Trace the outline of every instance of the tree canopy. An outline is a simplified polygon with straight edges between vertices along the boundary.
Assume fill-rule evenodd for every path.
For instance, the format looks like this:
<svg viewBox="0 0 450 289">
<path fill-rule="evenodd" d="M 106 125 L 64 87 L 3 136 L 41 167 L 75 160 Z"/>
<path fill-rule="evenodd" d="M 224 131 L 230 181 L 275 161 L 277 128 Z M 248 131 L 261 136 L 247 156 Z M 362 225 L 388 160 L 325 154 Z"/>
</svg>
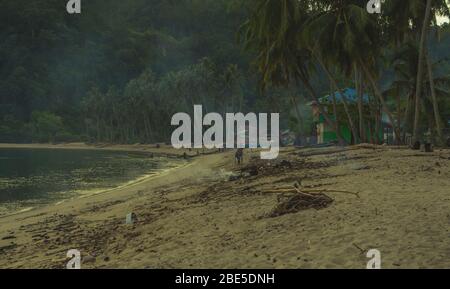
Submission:
<svg viewBox="0 0 450 289">
<path fill-rule="evenodd" d="M 350 86 L 369 95 L 371 110 L 342 98 L 343 106 L 332 113 L 328 108 L 320 107 L 328 122 L 338 130 L 338 122 L 349 124 L 357 141 L 365 141 L 361 132 L 368 119 L 380 122 L 381 109 L 387 113 L 398 135 L 418 130 L 417 123 L 438 132 L 448 126 L 449 110 L 448 92 L 450 37 L 450 25 L 436 26 L 436 15 L 448 15 L 446 0 L 430 0 L 430 20 L 425 20 L 426 0 L 403 1 L 392 0 L 384 1 L 382 15 L 370 15 L 365 9 L 367 1 L 295 0 L 99 0 L 82 1 L 82 14 L 72 15 L 65 12 L 65 0 L 35 0 L 21 1 L 5 0 L 0 3 L 0 142 L 47 142 L 68 141 L 142 143 L 168 141 L 170 134 L 170 118 L 176 112 L 191 111 L 194 104 L 202 104 L 205 110 L 220 112 L 272 111 L 281 112 L 282 127 L 293 129 L 301 135 L 307 134 L 310 124 L 305 103 L 313 100 L 318 101 L 321 96 Z M 421 31 L 425 21 L 427 26 L 427 39 L 421 38 Z M 425 55 L 423 66 L 418 66 L 421 52 Z M 426 51 L 421 50 L 421 39 L 425 41 Z"/>
</svg>

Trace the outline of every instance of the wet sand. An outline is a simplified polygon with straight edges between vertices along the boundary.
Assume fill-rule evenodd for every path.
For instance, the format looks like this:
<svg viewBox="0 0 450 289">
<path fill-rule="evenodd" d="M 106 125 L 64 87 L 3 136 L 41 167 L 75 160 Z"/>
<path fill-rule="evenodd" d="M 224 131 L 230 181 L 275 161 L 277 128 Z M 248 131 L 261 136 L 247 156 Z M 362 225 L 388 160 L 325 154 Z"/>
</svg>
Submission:
<svg viewBox="0 0 450 289">
<path fill-rule="evenodd" d="M 246 153 L 244 165 L 240 167 L 234 164 L 232 151 L 197 156 L 187 165 L 136 184 L 98 195 L 77 199 L 0 219 L 0 268 L 65 268 L 67 250 L 79 249 L 83 257 L 82 268 L 365 268 L 368 259 L 365 255 L 369 249 L 379 249 L 382 268 L 450 268 L 450 150 L 436 150 L 433 154 L 398 148 L 363 146 L 345 149 L 338 148 L 306 149 L 284 148 L 276 161 L 260 161 L 258 152 Z M 271 212 L 286 199 L 283 193 L 268 192 L 282 188 L 292 188 L 296 182 L 302 190 L 321 190 L 334 201 L 322 209 L 307 209 L 271 217 Z M 134 225 L 125 225 L 125 215 L 132 211 L 138 216 Z M 164 153 L 181 155 L 178 151 L 165 147 Z M 357 194 L 337 193 L 332 190 L 349 191 Z M 145 152 L 154 150 L 145 146 Z"/>
<path fill-rule="evenodd" d="M 119 151 L 151 153 L 161 156 L 175 157 L 179 157 L 186 153 L 187 156 L 195 156 L 199 153 L 205 152 L 205 150 L 193 150 L 184 149 L 176 150 L 169 146 L 164 144 L 160 144 L 158 148 L 156 144 L 141 144 L 129 145 L 107 144 L 95 144 L 90 145 L 83 143 L 47 144 L 10 144 L 0 143 L 0 148 L 14 148 L 18 149 L 22 148 L 27 149 L 60 149 L 93 150 L 100 150 Z"/>
</svg>

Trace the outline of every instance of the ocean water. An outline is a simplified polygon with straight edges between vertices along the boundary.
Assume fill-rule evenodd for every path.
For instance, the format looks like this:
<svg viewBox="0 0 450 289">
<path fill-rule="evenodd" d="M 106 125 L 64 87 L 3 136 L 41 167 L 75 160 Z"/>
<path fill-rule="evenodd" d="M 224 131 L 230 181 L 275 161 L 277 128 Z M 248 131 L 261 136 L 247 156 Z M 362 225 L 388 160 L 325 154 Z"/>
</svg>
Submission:
<svg viewBox="0 0 450 289">
<path fill-rule="evenodd" d="M 180 165 L 182 161 L 168 158 L 158 157 L 152 158 L 149 154 L 132 152 L 121 152 L 97 150 L 36 149 L 0 149 L 0 215 L 31 208 L 56 202 L 86 194 L 114 188 L 144 177 L 149 176 L 163 170 Z"/>
</svg>

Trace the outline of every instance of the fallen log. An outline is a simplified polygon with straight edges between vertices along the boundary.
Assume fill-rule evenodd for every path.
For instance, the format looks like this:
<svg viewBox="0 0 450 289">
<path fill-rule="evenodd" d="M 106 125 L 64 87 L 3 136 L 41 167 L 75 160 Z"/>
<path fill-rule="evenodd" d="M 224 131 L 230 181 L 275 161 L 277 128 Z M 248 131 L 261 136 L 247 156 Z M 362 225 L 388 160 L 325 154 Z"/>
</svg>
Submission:
<svg viewBox="0 0 450 289">
<path fill-rule="evenodd" d="M 359 198 L 360 198 L 359 192 L 354 192 L 343 190 L 325 189 L 311 189 L 309 190 L 302 190 L 302 191 L 310 193 L 315 193 L 315 192 L 319 193 L 323 192 L 336 193 L 350 194 L 354 195 Z"/>
<path fill-rule="evenodd" d="M 326 192 L 333 193 L 339 193 L 355 195 L 356 197 L 360 198 L 359 192 L 354 192 L 342 190 L 326 189 L 300 189 L 293 187 L 289 188 L 281 188 L 269 190 L 265 190 L 261 192 L 263 193 L 272 194 L 289 194 L 287 193 L 294 194 L 299 193 L 308 195 L 310 196 Z"/>
</svg>

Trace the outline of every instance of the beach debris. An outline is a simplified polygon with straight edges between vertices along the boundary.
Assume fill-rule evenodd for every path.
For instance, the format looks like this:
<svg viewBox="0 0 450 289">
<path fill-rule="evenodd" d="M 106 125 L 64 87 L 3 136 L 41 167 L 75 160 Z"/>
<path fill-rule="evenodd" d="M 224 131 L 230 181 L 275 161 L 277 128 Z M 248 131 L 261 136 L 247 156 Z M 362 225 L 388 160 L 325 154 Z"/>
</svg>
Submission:
<svg viewBox="0 0 450 289">
<path fill-rule="evenodd" d="M 355 243 L 353 243 L 353 246 L 357 248 L 360 252 L 362 254 L 363 254 L 367 251 L 363 249 Z"/>
<path fill-rule="evenodd" d="M 238 175 L 231 175 L 230 177 L 229 175 L 228 181 L 236 181 L 240 179 L 242 177 Z"/>
<path fill-rule="evenodd" d="M 358 192 L 353 192 L 344 190 L 324 189 L 307 189 L 301 187 L 301 180 L 297 180 L 292 187 L 274 189 L 262 191 L 263 194 L 277 194 L 278 205 L 268 214 L 268 217 L 277 217 L 282 215 L 294 213 L 312 208 L 317 210 L 326 208 L 335 200 L 323 193 L 328 192 L 350 194 L 359 198 L 360 197 Z"/>
<path fill-rule="evenodd" d="M 311 195 L 328 192 L 331 193 L 337 193 L 350 194 L 355 196 L 358 198 L 360 198 L 359 192 L 353 192 L 344 190 L 326 189 L 309 189 L 299 188 L 298 182 L 293 186 L 295 187 L 284 188 L 280 188 L 269 190 L 262 191 L 263 194 L 293 194 L 300 193 L 313 194 Z"/>
<path fill-rule="evenodd" d="M 416 141 L 412 146 L 411 148 L 414 150 L 420 150 L 421 146 L 421 142 L 420 141 Z"/>
<path fill-rule="evenodd" d="M 0 253 L 2 253 L 2 254 L 9 250 L 11 250 L 17 247 L 17 244 L 13 243 L 9 245 L 0 246 Z"/>
<path fill-rule="evenodd" d="M 424 172 L 433 172 L 434 170 L 434 168 L 430 166 L 422 165 L 421 165 L 419 169 L 419 171 Z"/>
<path fill-rule="evenodd" d="M 128 224 L 132 224 L 137 221 L 137 215 L 135 213 L 131 212 L 132 213 L 128 213 L 126 216 L 126 220 L 125 223 Z"/>
<path fill-rule="evenodd" d="M 6 240 L 15 239 L 17 238 L 13 235 L 8 235 L 10 236 L 6 236 L 2 238 L 2 240 Z"/>
<path fill-rule="evenodd" d="M 357 164 L 352 164 L 351 167 L 352 170 L 366 170 L 370 168 L 368 165 L 361 164 L 355 163 Z"/>
<path fill-rule="evenodd" d="M 292 159 L 288 160 L 284 159 L 272 161 L 269 161 L 256 159 L 249 162 L 249 164 L 239 169 L 241 175 L 244 178 L 259 176 L 274 176 L 289 173 L 293 173 L 297 172 L 301 170 L 312 169 L 316 169 L 328 167 L 332 164 L 333 161 L 310 162 L 304 159 Z"/>
<path fill-rule="evenodd" d="M 259 169 L 257 165 L 249 165 L 251 166 L 247 166 L 241 169 L 240 170 L 241 177 L 248 177 L 255 176 L 259 174 Z"/>
<path fill-rule="evenodd" d="M 300 189 L 302 186 L 302 180 L 299 178 L 298 177 L 294 184 L 294 186 L 296 189 Z"/>
<path fill-rule="evenodd" d="M 290 161 L 286 160 L 282 160 L 277 164 L 274 166 L 277 168 L 287 168 L 291 169 L 292 167 L 292 163 Z"/>
<path fill-rule="evenodd" d="M 219 172 L 218 173 L 219 178 L 225 181 L 227 180 L 229 181 L 233 181 L 238 180 L 241 176 L 231 171 L 228 171 L 222 168 L 221 168 Z"/>
<path fill-rule="evenodd" d="M 249 175 L 250 176 L 254 176 L 258 175 L 258 167 L 256 166 L 252 166 L 254 167 L 249 167 L 251 168 L 247 171 Z"/>
<path fill-rule="evenodd" d="M 359 192 L 354 192 L 343 190 L 325 189 L 319 189 L 315 190 L 302 190 L 309 193 L 322 192 L 336 193 L 349 194 L 356 196 L 358 198 L 360 198 Z"/>
<path fill-rule="evenodd" d="M 287 214 L 297 213 L 297 212 L 313 208 L 317 210 L 325 208 L 329 206 L 334 200 L 328 196 L 322 193 L 310 194 L 299 192 L 294 195 L 287 198 L 286 200 L 282 201 L 279 198 L 279 203 L 268 215 L 269 219 L 270 218 L 278 217 Z"/>
<path fill-rule="evenodd" d="M 426 152 L 428 153 L 433 152 L 433 147 L 431 143 L 424 143 L 422 144 L 421 144 L 420 148 L 421 152 Z"/>
<path fill-rule="evenodd" d="M 95 263 L 96 259 L 94 256 L 90 255 L 87 255 L 83 257 L 82 262 L 83 263 Z"/>
</svg>

